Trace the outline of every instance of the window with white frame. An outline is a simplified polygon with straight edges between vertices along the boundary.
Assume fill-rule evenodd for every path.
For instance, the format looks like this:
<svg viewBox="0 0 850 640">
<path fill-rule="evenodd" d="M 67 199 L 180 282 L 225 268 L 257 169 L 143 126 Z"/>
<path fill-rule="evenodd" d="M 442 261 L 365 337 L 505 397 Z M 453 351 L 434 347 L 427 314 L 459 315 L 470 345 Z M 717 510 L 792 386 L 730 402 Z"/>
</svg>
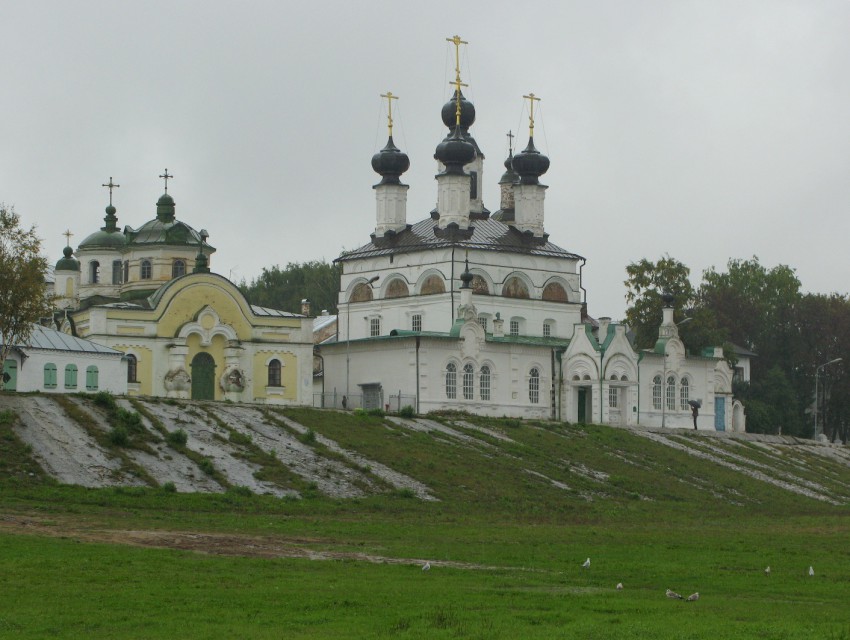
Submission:
<svg viewBox="0 0 850 640">
<path fill-rule="evenodd" d="M 528 388 L 529 401 L 533 404 L 538 404 L 540 396 L 540 371 L 535 367 L 530 370 Z"/>
<path fill-rule="evenodd" d="M 491 375 L 489 366 L 483 365 L 480 370 L 479 388 L 480 398 L 483 401 L 490 401 Z"/>
<path fill-rule="evenodd" d="M 618 387 L 613 386 L 609 386 L 608 393 L 608 403 L 610 408 L 618 408 L 619 402 L 619 392 Z"/>
<path fill-rule="evenodd" d="M 446 380 L 445 384 L 446 390 L 446 395 L 448 399 L 455 399 L 457 396 L 457 369 L 455 363 L 449 363 L 446 367 Z"/>
<path fill-rule="evenodd" d="M 688 377 L 683 377 L 680 383 L 680 410 L 686 410 L 690 409 L 689 400 L 690 400 L 689 393 L 689 388 L 690 386 Z"/>
<path fill-rule="evenodd" d="M 380 336 L 381 332 L 380 319 L 379 317 L 371 317 L 370 320 L 370 336 L 373 337 Z"/>
<path fill-rule="evenodd" d="M 519 320 L 515 319 L 511 319 L 509 325 L 509 332 L 511 336 L 518 336 L 520 329 L 520 324 Z"/>
<path fill-rule="evenodd" d="M 543 336 L 546 337 L 551 337 L 552 333 L 552 323 L 549 321 L 545 321 L 543 324 Z"/>
<path fill-rule="evenodd" d="M 478 323 L 484 330 L 486 333 L 488 326 L 488 319 L 486 316 L 480 315 L 477 319 Z"/>
<path fill-rule="evenodd" d="M 140 279 L 152 279 L 152 264 L 150 260 L 142 260 L 140 264 Z"/>
<path fill-rule="evenodd" d="M 473 400 L 474 380 L 474 369 L 472 364 L 468 363 L 463 367 L 463 396 L 465 400 Z"/>
<path fill-rule="evenodd" d="M 667 377 L 666 386 L 665 399 L 666 397 L 666 406 L 667 410 L 675 410 L 676 384 L 675 376 L 671 375 Z"/>
<path fill-rule="evenodd" d="M 660 375 L 656 375 L 653 379 L 652 396 L 653 409 L 658 410 L 662 410 L 662 379 Z"/>
<path fill-rule="evenodd" d="M 413 314 L 411 317 L 411 330 L 415 332 L 422 332 L 422 314 Z"/>
</svg>

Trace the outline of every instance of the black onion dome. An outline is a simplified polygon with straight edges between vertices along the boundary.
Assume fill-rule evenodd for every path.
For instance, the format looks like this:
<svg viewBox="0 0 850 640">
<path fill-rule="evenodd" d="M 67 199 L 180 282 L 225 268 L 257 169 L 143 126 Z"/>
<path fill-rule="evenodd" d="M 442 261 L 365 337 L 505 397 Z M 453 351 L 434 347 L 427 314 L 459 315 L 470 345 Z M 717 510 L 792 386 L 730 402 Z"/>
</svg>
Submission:
<svg viewBox="0 0 850 640">
<path fill-rule="evenodd" d="M 373 170 L 382 176 L 381 184 L 400 184 L 400 175 L 409 169 L 410 163 L 408 156 L 397 148 L 394 144 L 392 136 L 390 136 L 386 145 L 382 150 L 373 155 L 371 162 Z"/>
<path fill-rule="evenodd" d="M 527 147 L 519 154 L 513 157 L 512 168 L 520 177 L 521 184 L 538 184 L 538 178 L 548 170 L 550 163 L 548 157 L 539 152 L 535 147 L 533 141 L 533 137 L 530 137 Z"/>
<path fill-rule="evenodd" d="M 73 250 L 70 246 L 66 246 L 63 250 L 63 257 L 56 263 L 55 270 L 61 270 L 80 271 L 80 262 L 73 258 Z"/>
<path fill-rule="evenodd" d="M 444 124 L 451 129 L 455 127 L 457 123 L 457 104 L 458 92 L 456 89 L 451 100 L 443 105 L 441 112 L 441 117 Z M 460 92 L 461 115 L 460 120 L 460 126 L 465 131 L 474 123 L 476 115 L 474 105 L 463 96 L 462 92 Z"/>
<path fill-rule="evenodd" d="M 469 270 L 468 258 L 465 263 L 465 268 L 464 272 L 460 275 L 460 279 L 462 283 L 461 289 L 467 289 L 471 288 L 471 284 L 473 279 L 473 274 Z"/>
<path fill-rule="evenodd" d="M 511 151 L 509 155 L 504 162 L 504 166 L 506 170 L 500 180 L 498 184 L 512 184 L 518 181 L 518 176 L 513 169 L 512 165 L 513 159 L 513 155 Z"/>
<path fill-rule="evenodd" d="M 463 167 L 474 159 L 476 153 L 474 145 L 464 139 L 459 130 L 455 129 L 455 131 L 446 137 L 436 148 L 434 157 L 446 166 L 445 174 L 464 174 Z"/>
</svg>

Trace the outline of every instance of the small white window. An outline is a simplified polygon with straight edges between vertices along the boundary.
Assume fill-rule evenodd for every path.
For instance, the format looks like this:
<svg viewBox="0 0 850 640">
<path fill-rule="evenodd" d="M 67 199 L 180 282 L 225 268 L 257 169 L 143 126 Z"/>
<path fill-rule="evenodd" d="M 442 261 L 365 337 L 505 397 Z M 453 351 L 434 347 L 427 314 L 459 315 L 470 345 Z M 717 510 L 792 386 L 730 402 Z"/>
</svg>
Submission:
<svg viewBox="0 0 850 640">
<path fill-rule="evenodd" d="M 662 379 L 660 375 L 656 375 L 653 379 L 652 397 L 653 407 L 656 410 L 662 410 Z"/>
<path fill-rule="evenodd" d="M 675 410 L 676 382 L 675 377 L 671 375 L 672 376 L 668 376 L 666 384 L 666 410 Z"/>
<path fill-rule="evenodd" d="M 473 365 L 468 363 L 469 364 L 464 365 L 463 372 L 463 396 L 465 400 L 473 400 L 474 378 L 474 370 Z"/>
<path fill-rule="evenodd" d="M 488 318 L 485 316 L 478 316 L 477 320 L 479 324 L 484 330 L 485 332 L 487 331 L 488 323 Z"/>
<path fill-rule="evenodd" d="M 511 336 L 519 336 L 519 320 L 510 320 L 509 329 Z"/>
<path fill-rule="evenodd" d="M 412 331 L 417 332 L 422 332 L 422 314 L 414 314 L 411 318 L 411 327 Z"/>
<path fill-rule="evenodd" d="M 370 336 L 372 337 L 381 336 L 380 318 L 372 317 L 374 318 L 370 318 Z"/>
<path fill-rule="evenodd" d="M 690 410 L 689 397 L 689 381 L 687 377 L 683 377 L 681 381 L 680 386 L 680 410 Z"/>
<path fill-rule="evenodd" d="M 490 399 L 491 375 L 489 366 L 481 366 L 480 373 L 480 399 L 483 401 L 489 401 Z"/>
<path fill-rule="evenodd" d="M 618 396 L 619 398 L 618 388 L 610 385 L 609 390 L 609 408 L 618 408 Z"/>
<path fill-rule="evenodd" d="M 446 368 L 446 395 L 448 399 L 455 399 L 457 390 L 457 371 L 455 363 L 449 363 Z"/>
<path fill-rule="evenodd" d="M 546 337 L 551 337 L 552 333 L 552 326 L 550 322 L 547 321 L 543 323 L 543 336 Z"/>
<path fill-rule="evenodd" d="M 529 381 L 529 401 L 533 404 L 539 404 L 540 375 L 538 368 L 532 368 L 530 372 Z"/>
</svg>

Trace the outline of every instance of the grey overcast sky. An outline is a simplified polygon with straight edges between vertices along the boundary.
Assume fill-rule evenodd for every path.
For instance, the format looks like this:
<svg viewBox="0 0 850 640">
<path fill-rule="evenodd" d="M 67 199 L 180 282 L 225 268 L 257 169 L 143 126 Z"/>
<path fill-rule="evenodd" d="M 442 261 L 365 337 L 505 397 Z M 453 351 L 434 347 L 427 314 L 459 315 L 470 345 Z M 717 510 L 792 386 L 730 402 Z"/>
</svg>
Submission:
<svg viewBox="0 0 850 640">
<path fill-rule="evenodd" d="M 424 219 L 436 203 L 434 149 L 446 133 L 438 113 L 451 92 L 453 53 L 445 38 L 457 34 L 470 43 L 462 51 L 462 76 L 478 114 L 471 131 L 485 155 L 484 202 L 495 212 L 509 129 L 523 148 L 529 131 L 522 95 L 532 91 L 541 97 L 534 142 L 550 157 L 545 226 L 553 242 L 588 259 L 583 278 L 591 315 L 623 317 L 625 266 L 632 261 L 669 254 L 690 266 L 694 285 L 708 266 L 724 270 L 728 259 L 758 256 L 763 265 L 795 267 L 805 292 L 847 293 L 850 187 L 850 3 L 845 0 L 611 0 L 526 3 L 476 0 L 293 2 L 0 0 L 0 60 L 3 98 L 0 102 L 0 201 L 13 205 L 26 223 L 36 223 L 51 262 L 61 257 L 66 227 L 74 233 L 73 246 L 102 225 L 110 175 L 121 185 L 114 197 L 120 226 L 137 226 L 154 217 L 165 167 L 175 176 L 168 184 L 181 220 L 210 232 L 213 270 L 236 281 L 255 278 L 264 266 L 333 258 L 368 241 L 376 221 L 370 156 L 386 142 L 385 108 L 379 95 L 389 90 L 401 97 L 394 107 L 396 144 L 410 156 L 408 222 Z"/>
</svg>

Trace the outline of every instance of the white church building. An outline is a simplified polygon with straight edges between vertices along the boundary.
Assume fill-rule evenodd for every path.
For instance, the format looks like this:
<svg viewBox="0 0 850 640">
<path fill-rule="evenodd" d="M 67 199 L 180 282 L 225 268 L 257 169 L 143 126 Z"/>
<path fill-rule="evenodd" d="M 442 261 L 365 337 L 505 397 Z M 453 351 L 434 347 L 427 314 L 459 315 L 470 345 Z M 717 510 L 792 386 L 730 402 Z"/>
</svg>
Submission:
<svg viewBox="0 0 850 640">
<path fill-rule="evenodd" d="M 689 355 L 677 332 L 670 300 L 660 321 L 658 341 L 654 349 L 637 353 L 628 339 L 626 326 L 587 317 L 580 271 L 586 259 L 551 242 L 545 230 L 544 200 L 547 187 L 538 180 L 549 168 L 549 159 L 534 147 L 533 100 L 528 145 L 518 154 L 509 153 L 501 180 L 501 208 L 491 215 L 481 199 L 485 157 L 469 130 L 475 119 L 475 108 L 461 93 L 459 72 L 457 89 L 440 113 L 449 133 L 437 146 L 437 207 L 428 215 L 409 224 L 406 204 L 408 187 L 399 178 L 409 167 L 409 158 L 393 143 L 391 109 L 388 144 L 372 157 L 372 167 L 382 178 L 376 186 L 376 219 L 370 242 L 337 258 L 342 267 L 336 341 L 325 342 L 318 348 L 324 363 L 323 390 L 314 403 L 320 406 L 411 407 L 418 413 L 455 409 L 476 414 L 611 424 L 693 428 L 692 404 L 699 404 L 698 429 L 744 431 L 743 408 L 732 398 L 732 373 L 719 348 L 698 356 Z"/>
</svg>

